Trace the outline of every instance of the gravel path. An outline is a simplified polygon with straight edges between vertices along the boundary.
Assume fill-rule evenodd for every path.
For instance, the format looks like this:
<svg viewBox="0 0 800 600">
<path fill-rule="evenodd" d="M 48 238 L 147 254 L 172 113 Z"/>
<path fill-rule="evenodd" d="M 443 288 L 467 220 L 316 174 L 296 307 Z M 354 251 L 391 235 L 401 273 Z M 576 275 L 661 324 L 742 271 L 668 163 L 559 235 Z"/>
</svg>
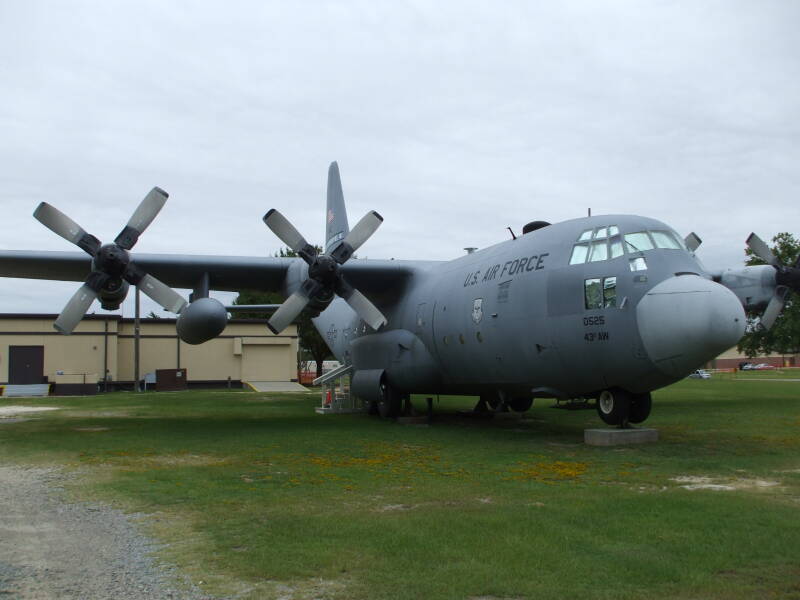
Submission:
<svg viewBox="0 0 800 600">
<path fill-rule="evenodd" d="M 39 599 L 94 599 L 98 600 L 157 599 L 197 600 L 210 598 L 195 588 L 179 585 L 180 578 L 174 569 L 158 566 L 150 555 L 159 546 L 138 532 L 130 517 L 121 512 L 102 505 L 86 503 L 75 504 L 64 501 L 61 487 L 67 477 L 55 469 L 28 468 L 0 466 L 0 598 Z"/>
</svg>

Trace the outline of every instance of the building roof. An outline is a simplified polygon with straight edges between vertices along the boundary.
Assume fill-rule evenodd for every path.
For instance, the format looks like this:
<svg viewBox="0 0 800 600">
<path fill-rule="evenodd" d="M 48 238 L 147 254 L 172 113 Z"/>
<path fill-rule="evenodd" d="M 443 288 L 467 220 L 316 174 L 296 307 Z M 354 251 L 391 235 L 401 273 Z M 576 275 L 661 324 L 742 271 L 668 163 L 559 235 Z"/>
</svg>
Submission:
<svg viewBox="0 0 800 600">
<path fill-rule="evenodd" d="M 41 320 L 50 320 L 55 321 L 59 315 L 55 313 L 0 313 L 0 319 L 18 319 Z M 86 320 L 106 321 L 117 321 L 125 323 L 132 323 L 136 319 L 129 317 L 123 317 L 118 314 L 87 314 L 82 318 Z M 228 324 L 266 324 L 269 319 L 241 318 L 228 320 Z M 155 323 L 174 324 L 178 320 L 175 318 L 155 318 L 141 317 L 139 322 L 146 323 Z"/>
</svg>

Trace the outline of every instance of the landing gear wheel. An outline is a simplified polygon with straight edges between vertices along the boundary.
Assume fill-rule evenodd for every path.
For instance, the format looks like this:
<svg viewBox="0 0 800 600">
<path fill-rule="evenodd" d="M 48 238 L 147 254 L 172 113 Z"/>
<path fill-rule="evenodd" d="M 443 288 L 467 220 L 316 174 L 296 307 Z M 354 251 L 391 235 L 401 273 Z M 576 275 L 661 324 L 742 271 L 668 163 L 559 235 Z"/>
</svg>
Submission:
<svg viewBox="0 0 800 600">
<path fill-rule="evenodd" d="M 381 384 L 381 396 L 377 403 L 378 413 L 381 418 L 394 418 L 399 417 L 402 411 L 403 397 L 395 388 L 386 384 Z"/>
<path fill-rule="evenodd" d="M 531 407 L 533 403 L 533 399 L 526 397 L 517 397 L 511 399 L 507 401 L 508 406 L 510 407 L 512 411 L 521 413 L 528 411 Z"/>
<path fill-rule="evenodd" d="M 601 419 L 608 425 L 619 425 L 624 427 L 630 419 L 631 395 L 623 390 L 617 388 L 609 390 L 604 390 L 599 396 L 597 400 L 597 412 Z"/>
<path fill-rule="evenodd" d="M 632 396 L 628 422 L 636 424 L 644 422 L 648 417 L 651 411 L 652 403 L 651 393 L 645 393 Z"/>
<path fill-rule="evenodd" d="M 375 416 L 379 414 L 378 403 L 375 401 L 369 401 L 367 407 L 367 411 L 368 415 L 373 416 Z"/>
</svg>

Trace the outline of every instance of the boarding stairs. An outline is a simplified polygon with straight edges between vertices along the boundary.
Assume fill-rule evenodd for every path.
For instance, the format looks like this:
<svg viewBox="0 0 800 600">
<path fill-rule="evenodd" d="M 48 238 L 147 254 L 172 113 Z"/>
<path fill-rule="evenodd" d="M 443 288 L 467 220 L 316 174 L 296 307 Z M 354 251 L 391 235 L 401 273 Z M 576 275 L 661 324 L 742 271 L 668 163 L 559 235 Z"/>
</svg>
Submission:
<svg viewBox="0 0 800 600">
<path fill-rule="evenodd" d="M 313 385 L 321 385 L 321 406 L 314 410 L 319 414 L 338 414 L 363 412 L 364 408 L 362 402 L 350 393 L 350 378 L 353 371 L 353 365 L 343 365 L 313 380 Z"/>
</svg>

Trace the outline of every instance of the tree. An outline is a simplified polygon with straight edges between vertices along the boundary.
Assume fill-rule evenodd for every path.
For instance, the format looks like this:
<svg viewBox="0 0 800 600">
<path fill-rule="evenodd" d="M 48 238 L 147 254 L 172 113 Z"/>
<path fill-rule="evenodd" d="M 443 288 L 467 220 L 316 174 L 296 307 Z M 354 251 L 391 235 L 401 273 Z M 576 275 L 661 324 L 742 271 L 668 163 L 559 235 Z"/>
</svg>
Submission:
<svg viewBox="0 0 800 600">
<path fill-rule="evenodd" d="M 314 326 L 311 320 L 313 316 L 310 310 L 305 309 L 294 321 L 297 326 L 300 350 L 300 361 L 314 360 L 316 367 L 316 377 L 322 376 L 323 363 L 327 358 L 331 357 L 331 353 L 325 341 Z M 242 290 L 234 301 L 234 304 L 279 304 L 283 302 L 281 295 L 275 292 L 268 292 L 248 290 Z M 284 257 L 293 257 L 297 256 L 295 252 L 289 248 L 281 248 L 275 256 Z M 238 316 L 244 318 L 263 318 L 265 313 L 240 312 Z M 321 248 L 317 246 L 317 251 L 321 253 Z"/>
<path fill-rule="evenodd" d="M 748 321 L 746 333 L 738 345 L 738 350 L 749 357 L 773 353 L 784 354 L 793 354 L 800 353 L 800 303 L 797 298 L 797 292 L 790 292 L 782 312 L 771 328 L 765 332 L 758 325 L 758 319 L 764 311 L 748 311 L 747 317 Z M 772 238 L 773 245 L 770 249 L 783 265 L 794 265 L 800 251 L 800 242 L 791 233 L 783 232 Z M 751 265 L 765 264 L 763 260 L 754 255 L 748 247 L 745 252 L 748 257 L 746 264 Z"/>
</svg>

